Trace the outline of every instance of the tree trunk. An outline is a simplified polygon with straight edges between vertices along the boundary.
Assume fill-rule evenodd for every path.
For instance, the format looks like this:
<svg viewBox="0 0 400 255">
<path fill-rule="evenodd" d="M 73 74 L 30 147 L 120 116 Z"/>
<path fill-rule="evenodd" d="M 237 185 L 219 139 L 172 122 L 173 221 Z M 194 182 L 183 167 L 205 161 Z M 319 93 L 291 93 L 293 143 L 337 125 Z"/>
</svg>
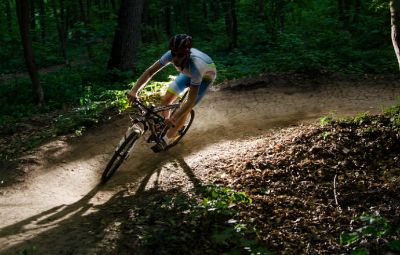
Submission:
<svg viewBox="0 0 400 255">
<path fill-rule="evenodd" d="M 44 104 L 44 95 L 42 87 L 39 80 L 39 77 L 33 54 L 32 45 L 29 33 L 29 21 L 30 17 L 29 8 L 29 0 L 16 0 L 16 7 L 20 33 L 24 51 L 24 56 L 25 60 L 32 83 L 32 89 L 34 97 L 35 102 L 40 106 Z"/>
<path fill-rule="evenodd" d="M 62 56 L 66 64 L 68 65 L 69 63 L 67 55 L 67 30 L 65 17 L 64 0 L 59 0 L 60 4 L 60 12 L 58 13 L 56 4 L 56 0 L 51 0 L 54 16 L 56 21 L 56 25 L 58 33 L 61 49 Z"/>
<path fill-rule="evenodd" d="M 203 12 L 203 16 L 205 20 L 208 20 L 209 15 L 208 14 L 208 4 L 206 0 L 203 0 L 202 5 Z"/>
<path fill-rule="evenodd" d="M 111 6 L 112 6 L 112 10 L 115 12 L 117 9 L 116 5 L 115 0 L 110 0 Z"/>
<path fill-rule="evenodd" d="M 86 16 L 89 20 L 90 18 L 91 13 L 91 9 L 92 3 L 91 5 L 91 0 L 87 0 L 86 3 Z"/>
<path fill-rule="evenodd" d="M 39 5 L 40 19 L 40 23 L 41 41 L 44 42 L 45 42 L 46 38 L 46 21 L 45 23 L 46 16 L 46 12 L 44 0 L 39 0 Z"/>
<path fill-rule="evenodd" d="M 265 18 L 265 1 L 263 0 L 258 0 L 257 3 L 257 9 L 258 15 L 263 21 Z"/>
<path fill-rule="evenodd" d="M 338 8 L 338 17 L 340 22 L 343 22 L 344 20 L 344 15 L 343 0 L 337 0 Z"/>
<path fill-rule="evenodd" d="M 5 0 L 6 8 L 7 30 L 9 33 L 10 35 L 12 32 L 12 20 L 11 11 L 10 0 Z"/>
<path fill-rule="evenodd" d="M 210 4 L 210 8 L 212 11 L 211 21 L 214 22 L 218 20 L 220 16 L 219 17 L 220 13 L 220 3 L 219 1 L 215 1 L 211 0 Z"/>
<path fill-rule="evenodd" d="M 149 25 L 150 25 L 149 10 L 149 5 L 148 0 L 144 0 L 143 6 L 142 19 L 142 24 Z"/>
<path fill-rule="evenodd" d="M 397 24 L 398 20 L 398 16 L 397 9 L 398 5 L 397 5 L 395 0 L 390 0 L 389 3 L 390 12 L 391 18 L 391 35 L 393 47 L 398 61 L 399 67 L 399 71 L 400 69 L 400 51 L 399 47 L 398 28 Z"/>
<path fill-rule="evenodd" d="M 125 71 L 131 70 L 135 68 L 136 63 L 137 51 L 139 45 L 141 33 L 141 17 L 143 9 L 143 0 L 122 0 L 119 12 L 117 28 L 116 27 L 114 38 L 111 54 L 108 64 L 108 69 L 111 70 L 115 68 Z"/>
<path fill-rule="evenodd" d="M 164 8 L 164 12 L 165 22 L 164 20 L 165 27 L 165 31 L 168 37 L 171 37 L 172 35 L 171 17 L 171 7 L 167 4 Z"/>
<path fill-rule="evenodd" d="M 89 25 L 90 27 L 90 21 L 86 15 L 83 0 L 79 0 L 80 18 L 84 25 L 86 31 L 83 36 L 84 40 L 84 44 L 86 45 L 87 54 L 89 58 L 89 59 L 93 60 L 94 58 L 94 54 L 92 44 L 89 37 L 91 36 L 90 33 L 91 33 L 90 30 Z"/>
<path fill-rule="evenodd" d="M 338 0 L 339 18 L 339 19 L 343 24 L 345 29 L 347 29 L 350 27 L 351 17 L 351 10 L 352 0 Z"/>
<path fill-rule="evenodd" d="M 282 33 L 285 29 L 285 11 L 287 2 L 282 1 L 280 3 L 279 1 L 278 13 L 277 11 L 279 23 L 279 29 Z"/>
<path fill-rule="evenodd" d="M 33 42 L 34 41 L 36 41 L 35 25 L 36 21 L 35 16 L 35 2 L 34 0 L 30 0 L 30 28 Z"/>
<path fill-rule="evenodd" d="M 354 12 L 353 21 L 354 24 L 358 24 L 359 20 L 359 18 L 361 11 L 361 0 L 355 0 Z"/>
<path fill-rule="evenodd" d="M 191 34 L 191 30 L 190 13 L 190 8 L 191 4 L 190 0 L 185 0 L 187 1 L 183 1 L 183 10 L 182 10 L 184 17 L 185 29 L 185 33 L 190 35 Z"/>
<path fill-rule="evenodd" d="M 237 32 L 238 34 L 237 27 L 237 20 L 235 8 L 236 8 L 235 4 L 235 0 L 227 0 L 225 3 L 226 7 L 225 22 L 228 36 L 229 44 L 229 49 L 232 49 L 237 47 Z"/>
</svg>

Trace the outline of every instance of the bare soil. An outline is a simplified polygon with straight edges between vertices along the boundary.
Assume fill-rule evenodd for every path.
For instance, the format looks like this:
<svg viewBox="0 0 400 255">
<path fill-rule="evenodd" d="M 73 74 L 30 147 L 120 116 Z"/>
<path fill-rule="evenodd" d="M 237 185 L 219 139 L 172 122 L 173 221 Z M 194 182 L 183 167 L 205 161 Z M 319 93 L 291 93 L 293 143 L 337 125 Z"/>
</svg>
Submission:
<svg viewBox="0 0 400 255">
<path fill-rule="evenodd" d="M 153 250 L 139 251 L 135 249 L 140 239 L 132 228 L 125 229 L 123 222 L 130 216 L 132 208 L 140 208 L 151 202 L 172 192 L 184 194 L 200 183 L 222 183 L 238 190 L 244 187 L 256 203 L 261 199 L 268 208 L 256 208 L 253 214 L 264 215 L 258 222 L 271 233 L 264 235 L 263 241 L 274 249 L 288 254 L 292 252 L 312 254 L 317 251 L 331 252 L 322 244 L 327 240 L 320 235 L 338 239 L 338 230 L 327 233 L 321 232 L 306 238 L 299 233 L 308 233 L 315 230 L 301 230 L 302 226 L 309 226 L 306 215 L 292 215 L 288 209 L 304 203 L 303 214 L 312 214 L 326 208 L 334 216 L 340 206 L 342 210 L 356 202 L 351 199 L 352 194 L 345 186 L 341 174 L 328 171 L 320 176 L 325 180 L 326 187 L 313 178 L 298 178 L 286 172 L 280 172 L 279 164 L 294 157 L 286 145 L 297 139 L 319 131 L 318 118 L 334 112 L 336 116 L 348 116 L 367 111 L 373 114 L 380 113 L 382 109 L 396 103 L 395 97 L 400 95 L 400 83 L 396 77 L 340 77 L 334 76 L 313 78 L 295 75 L 283 77 L 263 76 L 253 78 L 227 82 L 218 89 L 213 89 L 196 109 L 196 118 L 193 126 L 181 144 L 166 153 L 154 154 L 143 140 L 132 157 L 125 163 L 105 186 L 98 186 L 100 176 L 117 143 L 127 127 L 128 119 L 123 115 L 96 128 L 79 138 L 68 136 L 57 138 L 26 155 L 17 162 L 0 164 L 2 173 L 8 173 L 17 166 L 19 178 L 7 178 L 7 174 L 1 174 L 0 187 L 0 254 L 17 254 L 25 249 L 28 253 L 49 254 L 134 254 L 157 253 Z M 303 200 L 292 195 L 295 189 L 306 188 L 309 194 L 315 194 L 331 185 L 336 174 L 338 180 L 339 206 L 335 202 L 331 190 L 329 200 Z M 268 155 L 267 148 L 278 153 L 271 156 L 268 174 L 258 174 L 260 155 Z M 270 197 L 245 187 L 246 177 L 262 183 L 268 188 Z M 319 150 L 321 141 L 313 140 L 311 134 L 302 148 Z M 309 163 L 303 157 L 296 169 L 300 169 Z M 314 231 L 331 230 L 328 223 Z M 292 242 L 294 232 L 298 233 L 298 243 Z M 357 211 L 347 210 L 346 220 Z M 387 188 L 389 193 L 398 191 Z M 393 199 L 398 200 L 398 195 L 392 195 Z M 398 207 L 391 208 L 398 213 Z M 300 181 L 303 186 L 295 186 Z M 390 155 L 394 159 L 399 155 Z M 331 151 L 336 156 L 338 151 Z"/>
</svg>

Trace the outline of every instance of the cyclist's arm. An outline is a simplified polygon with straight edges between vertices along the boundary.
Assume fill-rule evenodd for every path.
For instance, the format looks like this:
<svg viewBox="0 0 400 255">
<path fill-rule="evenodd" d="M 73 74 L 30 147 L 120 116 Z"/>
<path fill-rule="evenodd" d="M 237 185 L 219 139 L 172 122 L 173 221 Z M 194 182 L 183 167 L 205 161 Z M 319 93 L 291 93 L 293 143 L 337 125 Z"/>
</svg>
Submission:
<svg viewBox="0 0 400 255">
<path fill-rule="evenodd" d="M 179 120 L 183 115 L 191 110 L 195 104 L 197 97 L 199 89 L 199 86 L 190 86 L 187 99 L 176 112 L 171 118 L 173 122 L 175 122 Z"/>
<path fill-rule="evenodd" d="M 161 69 L 165 66 L 159 63 L 159 61 L 157 61 L 147 69 L 146 70 L 139 78 L 129 93 L 132 97 L 136 97 L 138 92 L 143 86 L 147 84 L 147 83 L 152 77 L 155 74 Z"/>
</svg>

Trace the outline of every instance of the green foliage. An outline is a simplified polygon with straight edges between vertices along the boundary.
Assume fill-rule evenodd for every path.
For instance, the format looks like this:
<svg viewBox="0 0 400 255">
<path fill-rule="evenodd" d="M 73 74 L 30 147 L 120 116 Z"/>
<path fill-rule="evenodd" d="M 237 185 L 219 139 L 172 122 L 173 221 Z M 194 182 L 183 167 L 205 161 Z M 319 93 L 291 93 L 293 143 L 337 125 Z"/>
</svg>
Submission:
<svg viewBox="0 0 400 255">
<path fill-rule="evenodd" d="M 35 246 L 31 246 L 30 248 L 26 249 L 23 250 L 19 252 L 19 255 L 30 255 L 39 254 L 39 251 L 37 247 Z"/>
<path fill-rule="evenodd" d="M 368 255 L 370 254 L 368 249 L 364 247 L 359 247 L 361 248 L 357 248 L 350 253 L 352 255 Z"/>
<path fill-rule="evenodd" d="M 236 1 L 236 10 L 238 25 L 238 48 L 228 49 L 225 18 L 227 8 L 220 2 L 192 2 L 185 12 L 190 18 L 189 23 L 179 21 L 183 18 L 181 4 L 176 1 L 149 1 L 148 5 L 149 17 L 158 16 L 161 9 L 164 16 L 167 4 L 171 9 L 171 33 L 190 33 L 194 39 L 194 46 L 210 55 L 217 64 L 217 83 L 227 79 L 256 75 L 263 72 L 286 72 L 291 71 L 311 73 L 331 72 L 354 73 L 390 73 L 397 72 L 397 65 L 390 40 L 389 18 L 387 1 L 376 0 L 363 4 L 359 14 L 359 21 L 347 26 L 339 19 L 336 2 L 322 1 L 297 1 L 265 2 L 263 8 L 258 1 Z M 12 132 L 14 123 L 38 113 L 75 109 L 69 114 L 64 114 L 57 122 L 60 132 L 67 132 L 68 128 L 78 128 L 85 123 L 95 123 L 105 111 L 95 103 L 107 90 L 124 90 L 130 87 L 129 83 L 134 80 L 167 50 L 168 37 L 164 21 L 149 19 L 144 22 L 142 29 L 142 41 L 137 56 L 138 61 L 133 71 L 124 72 L 117 70 L 109 71 L 105 70 L 110 53 L 117 20 L 117 9 L 109 5 L 103 5 L 96 1 L 86 5 L 87 23 L 78 15 L 68 17 L 67 54 L 68 61 L 72 63 L 73 68 L 63 67 L 49 73 L 43 69 L 40 73 L 40 80 L 45 92 L 46 107 L 37 108 L 33 104 L 31 86 L 29 78 L 20 78 L 4 81 L 0 90 L 0 126 L 6 131 Z M 65 63 L 61 53 L 57 25 L 50 3 L 45 1 L 45 14 L 43 18 L 37 5 L 34 10 L 36 21 L 31 30 L 32 45 L 37 66 L 41 68 Z M 0 8 L 5 14 L 0 23 L 0 57 L 4 60 L 0 64 L 0 74 L 26 72 L 20 36 L 15 16 L 11 16 L 10 24 L 6 12 L 6 5 L 2 3 Z M 170 65 L 162 70 L 153 77 L 156 82 L 165 83 L 170 80 L 170 75 L 178 72 Z M 162 91 L 156 83 L 148 85 L 143 95 L 146 99 Z M 71 13 L 79 13 L 79 3 L 72 1 L 65 1 L 65 8 Z M 398 114 L 392 117 L 393 126 L 400 127 L 400 118 Z M 120 77 L 124 81 L 118 83 L 110 82 L 110 76 Z M 11 13 L 15 13 L 15 6 L 11 5 Z M 331 123 L 326 117 L 322 122 Z M 41 26 L 42 17 L 46 27 Z M 118 107 L 123 108 L 120 102 Z"/>
<path fill-rule="evenodd" d="M 398 240 L 391 240 L 393 241 L 389 241 L 388 245 L 391 250 L 398 252 L 400 252 L 400 241 Z"/>
<path fill-rule="evenodd" d="M 332 135 L 331 132 L 323 132 L 321 135 L 323 139 L 324 140 L 328 140 L 331 136 Z"/>
<path fill-rule="evenodd" d="M 363 213 L 357 220 L 361 226 L 353 232 L 343 232 L 340 236 L 340 245 L 352 246 L 354 248 L 351 254 L 369 254 L 369 251 L 367 247 L 365 247 L 366 244 L 375 242 L 379 238 L 384 238 L 388 240 L 387 244 L 387 248 L 393 251 L 399 251 L 400 246 L 400 242 L 397 240 L 400 236 L 399 226 L 392 225 L 385 217 L 379 215 L 375 215 L 367 213 Z"/>
<path fill-rule="evenodd" d="M 335 119 L 336 111 L 332 111 L 328 114 L 330 115 L 323 116 L 320 118 L 319 119 L 319 123 L 323 126 L 332 124 L 334 117 Z"/>
<path fill-rule="evenodd" d="M 361 112 L 359 113 L 354 117 L 353 122 L 354 123 L 358 125 L 362 125 L 368 118 L 368 112 Z"/>
<path fill-rule="evenodd" d="M 326 125 L 330 125 L 332 122 L 333 121 L 333 117 L 331 116 L 322 116 L 324 117 L 320 117 L 320 125 L 324 126 Z"/>
<path fill-rule="evenodd" d="M 98 96 L 92 98 L 90 92 L 90 87 L 86 87 L 86 93 L 80 99 L 80 107 L 76 108 L 72 111 L 62 115 L 60 115 L 54 120 L 56 134 L 65 134 L 74 131 L 76 135 L 81 135 L 85 128 L 95 125 L 104 116 L 106 111 L 110 114 L 112 112 L 118 113 L 128 108 L 128 103 L 124 91 L 120 91 L 116 90 L 112 91 L 111 90 L 105 91 Z"/>
<path fill-rule="evenodd" d="M 157 217 L 157 222 L 163 222 L 164 227 L 157 227 L 139 231 L 140 241 L 142 247 L 152 247 L 156 246 L 160 250 L 167 253 L 164 249 L 169 249 L 173 247 L 178 247 L 182 251 L 196 248 L 198 244 L 203 244 L 215 251 L 220 253 L 227 252 L 227 254 L 273 254 L 255 239 L 257 231 L 251 220 L 240 218 L 242 206 L 246 207 L 251 206 L 251 199 L 244 192 L 237 192 L 223 186 L 210 184 L 212 185 L 203 185 L 192 190 L 194 192 L 193 196 L 188 197 L 183 195 L 171 196 L 165 196 L 162 202 L 157 204 L 157 209 L 149 211 L 155 215 L 148 215 L 149 210 L 146 215 L 134 217 L 133 225 L 142 224 L 149 224 L 147 218 Z"/>
<path fill-rule="evenodd" d="M 384 113 L 390 116 L 390 122 L 392 127 L 398 129 L 400 129 L 400 96 L 397 96 L 397 104 L 394 106 L 384 109 Z"/>
<path fill-rule="evenodd" d="M 357 232 L 353 232 L 351 233 L 342 233 L 340 236 L 340 244 L 343 245 L 349 245 L 353 243 L 358 240 L 359 240 L 359 236 Z"/>
</svg>

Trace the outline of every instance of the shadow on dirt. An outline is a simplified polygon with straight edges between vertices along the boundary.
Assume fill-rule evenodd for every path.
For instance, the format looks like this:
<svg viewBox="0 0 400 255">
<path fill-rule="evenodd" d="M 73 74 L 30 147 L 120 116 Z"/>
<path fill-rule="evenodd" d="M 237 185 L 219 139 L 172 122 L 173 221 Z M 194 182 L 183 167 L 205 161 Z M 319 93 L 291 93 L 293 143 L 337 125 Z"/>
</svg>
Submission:
<svg viewBox="0 0 400 255">
<path fill-rule="evenodd" d="M 93 189 L 80 200 L 70 205 L 61 205 L 4 228 L 0 230 L 0 238 L 4 240 L 13 239 L 7 248 L 2 250 L 0 254 L 16 254 L 25 250 L 28 252 L 33 251 L 37 254 L 87 254 L 98 253 L 105 254 L 109 253 L 120 254 L 132 254 L 132 250 L 128 247 L 140 240 L 125 239 L 123 230 L 115 230 L 120 224 L 128 219 L 128 214 L 129 209 L 134 209 L 143 205 L 155 197 L 161 199 L 166 195 L 172 192 L 176 193 L 177 189 L 171 190 L 160 190 L 158 184 L 158 178 L 154 179 L 154 183 L 149 183 L 153 175 L 159 175 L 161 170 L 158 163 L 155 168 L 148 169 L 136 191 L 132 192 L 128 190 L 118 192 L 113 196 L 105 204 L 95 206 L 91 203 L 91 199 L 105 188 L 104 186 L 98 186 Z M 177 163 L 194 186 L 201 184 L 201 182 L 196 176 L 192 170 L 182 157 L 174 157 L 172 160 Z M 31 232 L 37 232 L 41 232 L 32 238 Z M 113 236 L 107 236 L 111 231 Z M 151 188 L 146 189 L 150 184 Z M 116 237 L 115 233 L 120 233 Z M 108 245 L 104 248 L 102 245 Z"/>
<path fill-rule="evenodd" d="M 126 213 L 130 208 L 134 208 L 155 196 L 161 199 L 167 194 L 173 193 L 185 195 L 184 190 L 201 184 L 201 180 L 196 175 L 185 160 L 186 156 L 219 142 L 231 139 L 244 139 L 249 137 L 250 133 L 254 135 L 265 133 L 265 129 L 296 125 L 297 121 L 305 118 L 299 113 L 294 116 L 288 117 L 283 120 L 268 121 L 262 129 L 249 125 L 256 130 L 247 130 L 249 133 L 234 126 L 222 126 L 216 127 L 212 130 L 192 130 L 183 142 L 168 152 L 155 154 L 147 148 L 142 148 L 136 158 L 130 158 L 126 163 L 111 179 L 105 186 L 96 186 L 83 197 L 71 205 L 60 205 L 6 227 L 0 230 L 0 243 L 7 243 L 4 247 L 2 254 L 12 254 L 26 250 L 34 249 L 41 252 L 52 254 L 89 254 L 98 251 L 104 251 L 107 247 L 101 247 L 102 240 L 107 239 L 107 243 L 115 243 L 113 247 L 109 247 L 114 252 L 118 250 L 118 254 L 132 254 L 127 251 L 123 233 L 119 236 L 107 237 L 108 229 L 116 227 L 112 224 L 126 220 Z M 159 178 L 163 171 L 170 171 L 165 165 L 172 162 L 172 169 L 177 169 L 189 180 L 189 184 L 173 186 L 167 188 L 159 186 Z M 100 205 L 95 205 L 91 202 L 99 193 L 119 189 L 124 186 L 123 190 L 115 194 L 106 202 Z M 69 152 L 75 154 L 74 149 L 82 151 L 82 143 L 77 143 L 70 148 Z M 61 153 L 56 161 L 64 161 L 68 153 Z M 79 154 L 83 157 L 74 160 L 76 161 L 82 160 L 92 155 Z M 115 142 L 119 138 L 114 138 Z M 98 146 L 104 150 L 103 146 Z"/>
</svg>

